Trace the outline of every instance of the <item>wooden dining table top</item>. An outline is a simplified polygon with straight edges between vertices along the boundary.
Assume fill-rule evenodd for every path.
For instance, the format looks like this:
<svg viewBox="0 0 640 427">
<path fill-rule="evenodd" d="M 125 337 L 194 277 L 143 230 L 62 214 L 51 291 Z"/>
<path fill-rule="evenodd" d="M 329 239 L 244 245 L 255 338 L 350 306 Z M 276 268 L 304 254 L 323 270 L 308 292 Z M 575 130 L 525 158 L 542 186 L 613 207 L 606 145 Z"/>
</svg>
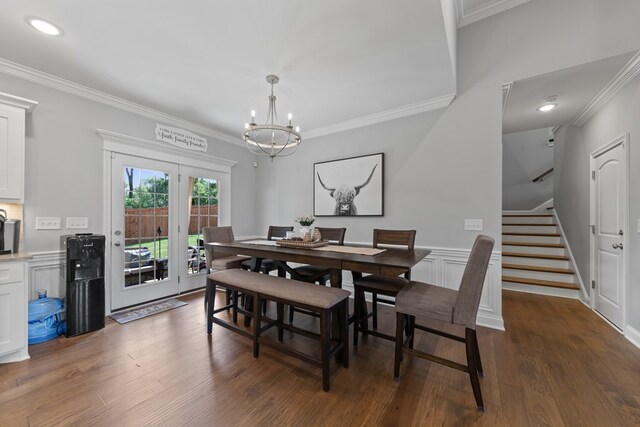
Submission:
<svg viewBox="0 0 640 427">
<path fill-rule="evenodd" d="M 207 243 L 215 252 L 215 248 L 223 249 L 227 252 L 233 252 L 239 255 L 245 255 L 262 259 L 272 259 L 278 261 L 311 264 L 337 270 L 344 270 L 361 273 L 366 273 L 392 277 L 402 274 L 410 269 L 424 258 L 429 255 L 431 251 L 427 249 L 417 249 L 385 248 L 384 252 L 374 255 L 367 255 L 300 248 L 295 248 L 247 243 L 259 239 L 249 239 L 240 241 Z"/>
</svg>

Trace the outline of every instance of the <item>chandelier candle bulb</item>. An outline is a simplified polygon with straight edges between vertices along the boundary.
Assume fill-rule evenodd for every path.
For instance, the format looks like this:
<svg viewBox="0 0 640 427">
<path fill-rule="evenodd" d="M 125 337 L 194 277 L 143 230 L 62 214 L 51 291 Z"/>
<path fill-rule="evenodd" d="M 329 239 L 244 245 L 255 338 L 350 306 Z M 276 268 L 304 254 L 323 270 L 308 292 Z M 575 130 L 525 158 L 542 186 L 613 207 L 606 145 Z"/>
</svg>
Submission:
<svg viewBox="0 0 640 427">
<path fill-rule="evenodd" d="M 291 127 L 292 127 L 292 122 L 291 124 L 292 119 L 292 115 L 290 112 L 288 115 L 288 126 Z"/>
</svg>

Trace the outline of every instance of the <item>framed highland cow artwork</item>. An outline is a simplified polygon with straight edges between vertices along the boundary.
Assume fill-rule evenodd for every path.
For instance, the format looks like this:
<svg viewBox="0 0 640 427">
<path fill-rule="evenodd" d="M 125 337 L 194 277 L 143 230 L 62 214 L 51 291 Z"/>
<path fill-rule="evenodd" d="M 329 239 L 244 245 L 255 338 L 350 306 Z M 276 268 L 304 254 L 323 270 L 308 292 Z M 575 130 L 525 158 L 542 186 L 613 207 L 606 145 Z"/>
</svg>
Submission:
<svg viewBox="0 0 640 427">
<path fill-rule="evenodd" d="M 378 153 L 369 155 L 315 163 L 314 168 L 314 216 L 384 216 L 384 199 L 383 189 L 384 167 L 384 153 Z"/>
</svg>

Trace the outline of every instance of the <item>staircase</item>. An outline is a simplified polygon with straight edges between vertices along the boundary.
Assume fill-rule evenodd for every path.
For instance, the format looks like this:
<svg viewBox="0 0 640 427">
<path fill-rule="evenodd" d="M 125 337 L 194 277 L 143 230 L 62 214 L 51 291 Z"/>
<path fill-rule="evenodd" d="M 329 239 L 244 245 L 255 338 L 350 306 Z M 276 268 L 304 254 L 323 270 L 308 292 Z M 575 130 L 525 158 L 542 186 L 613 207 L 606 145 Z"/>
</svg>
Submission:
<svg viewBox="0 0 640 427">
<path fill-rule="evenodd" d="M 527 214 L 503 213 L 503 227 L 502 279 L 503 289 L 573 298 L 579 298 L 579 290 L 577 279 L 575 275 L 561 235 L 554 221 L 554 216 L 549 213 L 533 213 Z"/>
</svg>

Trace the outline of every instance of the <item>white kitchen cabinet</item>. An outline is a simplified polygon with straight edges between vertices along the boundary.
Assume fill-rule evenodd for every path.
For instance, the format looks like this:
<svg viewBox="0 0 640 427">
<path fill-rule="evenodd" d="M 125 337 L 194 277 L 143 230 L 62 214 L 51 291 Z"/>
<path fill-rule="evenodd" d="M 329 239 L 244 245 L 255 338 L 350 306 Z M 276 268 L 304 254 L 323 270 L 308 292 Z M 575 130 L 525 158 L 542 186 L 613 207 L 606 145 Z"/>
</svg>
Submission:
<svg viewBox="0 0 640 427">
<path fill-rule="evenodd" d="M 14 362 L 28 359 L 28 332 L 27 328 L 28 316 L 27 308 L 28 300 L 27 271 L 27 260 L 9 261 L 0 260 L 0 363 Z M 19 259 L 20 254 L 10 256 Z"/>
<path fill-rule="evenodd" d="M 25 114 L 36 106 L 37 102 L 6 94 L 0 92 L 0 202 L 13 203 L 24 203 L 25 155 Z"/>
</svg>

